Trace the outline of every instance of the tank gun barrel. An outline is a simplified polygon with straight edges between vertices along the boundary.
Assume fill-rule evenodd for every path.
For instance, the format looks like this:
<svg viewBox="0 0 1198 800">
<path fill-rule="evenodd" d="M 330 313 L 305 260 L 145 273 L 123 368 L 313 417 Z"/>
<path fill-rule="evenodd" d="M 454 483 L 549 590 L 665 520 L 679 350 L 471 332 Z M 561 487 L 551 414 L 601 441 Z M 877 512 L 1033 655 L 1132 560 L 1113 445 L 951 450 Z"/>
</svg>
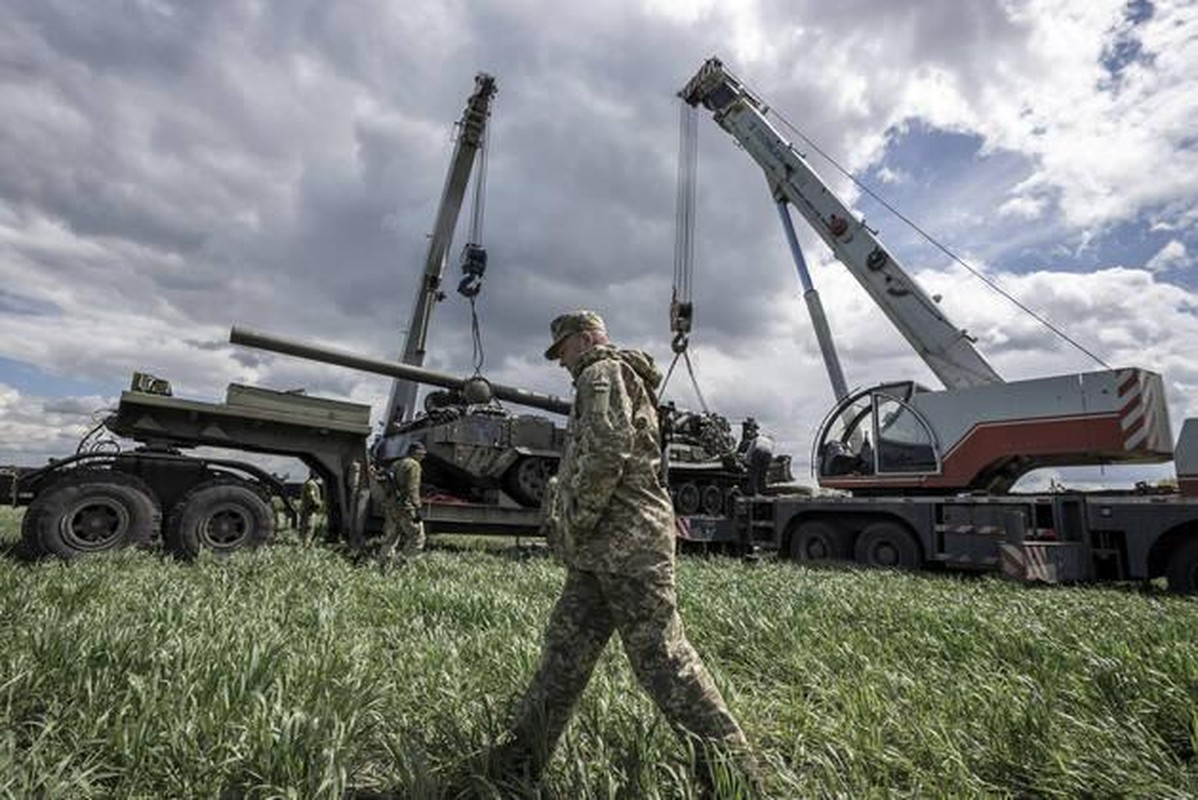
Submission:
<svg viewBox="0 0 1198 800">
<path fill-rule="evenodd" d="M 230 333 L 231 343 L 395 378 L 457 390 L 465 390 L 466 384 L 478 378 L 463 378 L 398 362 L 371 358 L 344 351 L 233 326 Z M 570 412 L 571 402 L 554 395 L 540 393 L 516 387 L 488 382 L 492 395 L 499 400 L 565 415 Z"/>
</svg>

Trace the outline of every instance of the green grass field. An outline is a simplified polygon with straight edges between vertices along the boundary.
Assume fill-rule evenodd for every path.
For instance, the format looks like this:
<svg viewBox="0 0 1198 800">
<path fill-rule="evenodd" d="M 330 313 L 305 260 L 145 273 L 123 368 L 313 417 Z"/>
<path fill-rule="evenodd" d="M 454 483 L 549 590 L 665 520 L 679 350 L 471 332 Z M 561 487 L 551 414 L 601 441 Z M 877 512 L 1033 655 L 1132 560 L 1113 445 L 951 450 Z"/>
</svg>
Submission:
<svg viewBox="0 0 1198 800">
<path fill-rule="evenodd" d="M 482 753 L 501 730 L 508 703 L 533 673 L 540 633 L 564 572 L 541 554 L 512 549 L 441 549 L 391 575 L 356 567 L 330 551 L 281 545 L 223 560 L 183 564 L 151 552 L 125 552 L 69 564 L 0 558 L 0 797 L 336 797 L 349 787 L 393 790 L 400 797 L 452 797 L 453 788 L 472 784 L 486 797 Z M 682 610 L 689 634 L 715 674 L 763 762 L 773 797 L 1192 797 L 1198 794 L 1198 603 L 1191 599 L 1100 588 L 1029 588 L 992 580 L 796 568 L 784 563 L 751 566 L 728 560 L 684 558 L 679 569 Z M 544 797 L 690 797 L 684 753 L 636 686 L 618 645 L 612 643 L 546 778 Z M 11 551 L 20 514 L 0 508 L 0 547 Z"/>
</svg>

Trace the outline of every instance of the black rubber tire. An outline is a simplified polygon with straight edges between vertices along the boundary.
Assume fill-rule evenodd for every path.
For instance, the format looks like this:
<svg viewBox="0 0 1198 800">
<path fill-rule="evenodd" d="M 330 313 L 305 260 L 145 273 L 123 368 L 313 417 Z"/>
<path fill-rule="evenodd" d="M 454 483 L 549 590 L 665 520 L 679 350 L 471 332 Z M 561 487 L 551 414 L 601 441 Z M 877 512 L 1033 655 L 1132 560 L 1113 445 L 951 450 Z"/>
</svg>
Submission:
<svg viewBox="0 0 1198 800">
<path fill-rule="evenodd" d="M 68 560 L 86 555 L 114 550 L 131 545 L 147 544 L 159 533 L 161 514 L 154 494 L 144 482 L 135 476 L 115 471 L 89 469 L 74 471 L 43 490 L 29 506 L 22 527 L 24 543 L 31 555 L 52 555 Z"/>
<path fill-rule="evenodd" d="M 172 510 L 166 533 L 167 544 L 174 554 L 188 560 L 193 559 L 206 550 L 225 557 L 246 547 L 256 547 L 272 540 L 275 530 L 274 514 L 270 503 L 250 485 L 236 480 L 222 479 L 201 484 L 189 491 Z"/>
<path fill-rule="evenodd" d="M 1174 549 L 1170 555 L 1166 568 L 1167 587 L 1169 592 L 1180 594 L 1191 594 L 1198 591 L 1198 540 L 1193 540 L 1182 544 Z"/>
<path fill-rule="evenodd" d="M 820 520 L 808 520 L 799 524 L 790 536 L 789 551 L 791 559 L 798 562 L 811 563 L 845 562 L 850 560 L 850 551 L 848 538 L 846 533 L 831 523 Z"/>
<path fill-rule="evenodd" d="M 701 507 L 704 514 L 711 516 L 720 516 L 723 512 L 725 504 L 725 498 L 720 486 L 716 484 L 708 484 L 702 487 L 701 494 Z"/>
<path fill-rule="evenodd" d="M 692 482 L 686 482 L 677 487 L 674 503 L 677 514 L 687 516 L 699 513 L 701 502 L 701 494 L 697 485 Z"/>
<path fill-rule="evenodd" d="M 36 559 L 46 554 L 41 551 L 37 530 L 35 509 L 28 506 L 22 519 L 21 532 L 21 542 L 23 554 L 30 559 Z"/>
<path fill-rule="evenodd" d="M 904 526 L 894 522 L 883 521 L 871 524 L 865 528 L 857 539 L 854 550 L 854 559 L 861 564 L 873 567 L 910 570 L 917 569 L 922 565 L 922 558 L 919 544 L 911 532 Z"/>
<path fill-rule="evenodd" d="M 514 500 L 526 507 L 539 507 L 543 499 L 547 483 L 553 473 L 554 465 L 549 459 L 529 455 L 518 460 L 504 475 L 504 487 Z"/>
</svg>

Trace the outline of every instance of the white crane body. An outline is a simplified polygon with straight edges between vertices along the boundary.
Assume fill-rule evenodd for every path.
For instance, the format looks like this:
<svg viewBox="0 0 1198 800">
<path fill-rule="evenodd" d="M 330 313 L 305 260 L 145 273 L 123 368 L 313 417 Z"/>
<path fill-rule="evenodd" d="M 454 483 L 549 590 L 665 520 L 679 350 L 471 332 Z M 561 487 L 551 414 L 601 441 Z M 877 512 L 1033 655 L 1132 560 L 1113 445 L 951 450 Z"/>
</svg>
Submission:
<svg viewBox="0 0 1198 800">
<path fill-rule="evenodd" d="M 709 59 L 679 94 L 687 104 L 705 107 L 762 169 L 787 224 L 785 204 L 797 209 L 946 387 L 934 391 L 910 381 L 893 381 L 843 393 L 820 427 L 812 448 L 812 468 L 820 485 L 834 493 L 773 492 L 739 499 L 732 530 L 711 532 L 705 540 L 754 549 L 775 549 L 801 562 L 850 561 L 871 566 L 914 569 L 936 566 L 998 571 L 1020 579 L 1045 581 L 1165 578 L 1170 591 L 1198 593 L 1198 420 L 1186 420 L 1174 449 L 1161 375 L 1141 368 L 1110 369 L 1005 382 L 975 349 L 973 339 L 950 321 L 877 238 L 766 118 L 766 107 L 715 59 Z M 1048 467 L 1166 462 L 1172 457 L 1177 475 L 1177 489 L 1139 484 L 1134 490 L 1014 492 L 1014 482 L 1031 470 Z M 829 327 L 822 319 L 814 319 L 817 336 Z M 819 341 L 827 362 L 831 342 Z M 805 298 L 815 293 L 804 279 Z"/>
</svg>

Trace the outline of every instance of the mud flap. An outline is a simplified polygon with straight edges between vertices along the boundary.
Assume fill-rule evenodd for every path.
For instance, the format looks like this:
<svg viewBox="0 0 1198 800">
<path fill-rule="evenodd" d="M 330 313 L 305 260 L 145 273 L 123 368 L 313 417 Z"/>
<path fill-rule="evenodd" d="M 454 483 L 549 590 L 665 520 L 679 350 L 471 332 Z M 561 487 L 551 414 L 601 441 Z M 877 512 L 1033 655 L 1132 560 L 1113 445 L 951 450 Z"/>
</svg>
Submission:
<svg viewBox="0 0 1198 800">
<path fill-rule="evenodd" d="M 1033 542 L 1018 544 L 1001 543 L 1000 550 L 1002 570 L 1005 575 L 1021 581 L 1051 583 L 1079 581 L 1089 577 L 1081 544 L 1074 542 Z"/>
</svg>

